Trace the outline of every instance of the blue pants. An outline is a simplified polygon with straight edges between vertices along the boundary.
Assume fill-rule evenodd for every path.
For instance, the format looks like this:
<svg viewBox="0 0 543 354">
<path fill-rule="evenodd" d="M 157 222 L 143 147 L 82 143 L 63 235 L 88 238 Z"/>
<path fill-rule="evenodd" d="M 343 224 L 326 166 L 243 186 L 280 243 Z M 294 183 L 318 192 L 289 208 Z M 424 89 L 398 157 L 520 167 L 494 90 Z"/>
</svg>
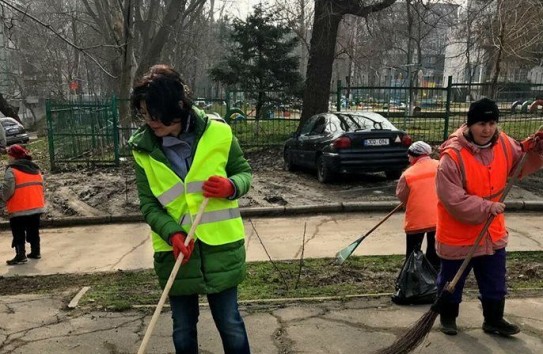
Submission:
<svg viewBox="0 0 543 354">
<path fill-rule="evenodd" d="M 462 294 L 466 278 L 472 268 L 477 281 L 481 298 L 485 300 L 500 300 L 504 299 L 507 292 L 506 287 L 506 252 L 504 248 L 498 250 L 492 255 L 481 256 L 472 258 L 466 269 L 455 286 L 455 290 L 452 295 L 445 291 L 442 298 L 447 302 L 459 304 L 462 300 Z M 441 268 L 439 272 L 437 280 L 438 291 L 439 295 L 447 282 L 452 280 L 462 264 L 463 260 L 449 260 L 441 259 Z"/>
<path fill-rule="evenodd" d="M 216 326 L 220 334 L 225 354 L 243 354 L 250 353 L 250 350 L 244 322 L 239 313 L 237 299 L 237 286 L 215 294 L 208 294 L 207 297 L 212 315 Z M 198 354 L 197 324 L 199 315 L 199 309 L 198 294 L 184 296 L 170 296 L 170 303 L 172 312 L 173 326 L 173 339 L 175 348 L 177 354 Z"/>
</svg>

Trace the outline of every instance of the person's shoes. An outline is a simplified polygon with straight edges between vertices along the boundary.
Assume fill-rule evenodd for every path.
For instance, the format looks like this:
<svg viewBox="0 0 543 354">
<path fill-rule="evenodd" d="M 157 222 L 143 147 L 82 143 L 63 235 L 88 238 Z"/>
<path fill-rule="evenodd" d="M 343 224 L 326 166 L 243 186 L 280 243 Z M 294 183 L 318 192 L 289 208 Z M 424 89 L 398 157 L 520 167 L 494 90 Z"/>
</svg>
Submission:
<svg viewBox="0 0 543 354">
<path fill-rule="evenodd" d="M 495 300 L 485 299 L 481 299 L 483 310 L 484 320 L 482 328 L 485 333 L 496 334 L 503 336 L 510 336 L 516 334 L 520 332 L 520 328 L 516 325 L 510 323 L 503 318 L 504 314 L 505 299 Z"/>
<path fill-rule="evenodd" d="M 455 303 L 449 302 L 442 300 L 440 303 L 440 318 L 441 326 L 440 331 L 447 335 L 457 335 L 458 331 L 456 323 L 456 319 L 459 314 L 459 304 Z"/>
<path fill-rule="evenodd" d="M 455 318 L 443 318 L 442 315 L 440 319 L 441 325 L 441 329 L 440 327 L 441 332 L 447 335 L 457 335 L 458 332 L 456 323 Z"/>
<path fill-rule="evenodd" d="M 23 264 L 27 262 L 27 258 L 25 255 L 21 255 L 17 254 L 13 259 L 9 260 L 6 261 L 7 265 L 16 265 Z"/>
<path fill-rule="evenodd" d="M 520 328 L 516 325 L 510 323 L 503 318 L 496 322 L 491 323 L 491 322 L 485 320 L 483 323 L 482 328 L 485 333 L 496 334 L 503 336 L 509 336 L 517 334 L 520 332 Z"/>
<path fill-rule="evenodd" d="M 41 259 L 41 255 L 40 253 L 36 253 L 32 252 L 26 255 L 27 258 L 36 259 Z"/>
</svg>

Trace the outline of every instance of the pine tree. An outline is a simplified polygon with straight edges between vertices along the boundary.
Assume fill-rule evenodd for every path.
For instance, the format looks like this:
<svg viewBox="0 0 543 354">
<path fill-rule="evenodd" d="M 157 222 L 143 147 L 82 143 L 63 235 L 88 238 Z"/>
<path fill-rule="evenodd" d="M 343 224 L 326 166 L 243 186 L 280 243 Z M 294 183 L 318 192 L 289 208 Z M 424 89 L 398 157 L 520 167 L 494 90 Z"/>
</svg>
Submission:
<svg viewBox="0 0 543 354">
<path fill-rule="evenodd" d="M 298 70 L 299 58 L 292 53 L 296 46 L 297 40 L 287 27 L 277 24 L 273 13 L 266 13 L 259 4 L 254 7 L 254 12 L 243 21 L 236 18 L 233 22 L 230 36 L 231 46 L 230 52 L 225 59 L 210 70 L 210 75 L 213 80 L 245 92 L 247 97 L 256 101 L 256 111 L 255 115 L 257 119 L 262 118 L 268 106 L 272 104 L 273 98 L 283 97 L 294 94 L 300 90 L 302 80 Z"/>
</svg>

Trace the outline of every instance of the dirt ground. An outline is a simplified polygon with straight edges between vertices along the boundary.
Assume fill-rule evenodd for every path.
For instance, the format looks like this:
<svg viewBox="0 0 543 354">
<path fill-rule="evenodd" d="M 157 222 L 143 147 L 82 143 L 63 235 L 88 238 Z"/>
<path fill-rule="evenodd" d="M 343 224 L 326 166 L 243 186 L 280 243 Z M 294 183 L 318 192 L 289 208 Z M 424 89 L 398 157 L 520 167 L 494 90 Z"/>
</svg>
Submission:
<svg viewBox="0 0 543 354">
<path fill-rule="evenodd" d="M 254 172 L 254 179 L 251 191 L 239 201 L 241 207 L 289 205 L 294 206 L 338 202 L 397 200 L 394 196 L 396 181 L 386 179 L 383 173 L 352 176 L 345 176 L 333 183 L 324 185 L 318 182 L 314 171 L 305 171 L 287 172 L 282 169 L 281 149 L 270 149 L 263 151 L 246 153 Z M 46 175 L 46 195 L 49 208 L 44 218 L 60 218 L 64 216 L 86 216 L 119 215 L 139 212 L 137 193 L 132 165 L 127 162 L 118 168 L 80 169 L 76 172 L 66 172 Z M 511 191 L 509 199 L 543 200 L 543 171 L 539 171 L 522 182 Z"/>
</svg>

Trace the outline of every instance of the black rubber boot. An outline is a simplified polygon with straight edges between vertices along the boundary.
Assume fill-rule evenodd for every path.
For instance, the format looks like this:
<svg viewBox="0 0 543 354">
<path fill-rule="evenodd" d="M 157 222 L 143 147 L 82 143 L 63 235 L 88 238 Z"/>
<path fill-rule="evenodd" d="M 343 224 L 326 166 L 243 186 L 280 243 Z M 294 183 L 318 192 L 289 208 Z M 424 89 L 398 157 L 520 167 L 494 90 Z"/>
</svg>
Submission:
<svg viewBox="0 0 543 354">
<path fill-rule="evenodd" d="M 25 253 L 25 248 L 20 246 L 16 246 L 15 248 L 16 250 L 16 254 L 14 258 L 10 260 L 6 261 L 7 265 L 14 265 L 23 264 L 27 262 L 27 258 Z"/>
<path fill-rule="evenodd" d="M 34 244 L 35 245 L 31 245 L 31 251 L 28 255 L 27 253 L 27 258 L 38 259 L 42 258 L 41 257 L 40 248 L 39 243 L 38 245 Z"/>
<path fill-rule="evenodd" d="M 510 323 L 503 318 L 505 302 L 505 299 L 499 300 L 487 300 L 481 299 L 483 310 L 484 320 L 482 328 L 484 332 L 492 334 L 498 334 L 502 336 L 510 336 L 516 334 L 520 332 L 520 328 L 516 325 Z"/>
<path fill-rule="evenodd" d="M 459 311 L 459 304 L 447 302 L 443 302 L 440 307 L 440 318 L 441 326 L 440 331 L 447 335 L 456 335 L 458 332 L 456 322 L 456 317 L 458 317 Z"/>
</svg>

